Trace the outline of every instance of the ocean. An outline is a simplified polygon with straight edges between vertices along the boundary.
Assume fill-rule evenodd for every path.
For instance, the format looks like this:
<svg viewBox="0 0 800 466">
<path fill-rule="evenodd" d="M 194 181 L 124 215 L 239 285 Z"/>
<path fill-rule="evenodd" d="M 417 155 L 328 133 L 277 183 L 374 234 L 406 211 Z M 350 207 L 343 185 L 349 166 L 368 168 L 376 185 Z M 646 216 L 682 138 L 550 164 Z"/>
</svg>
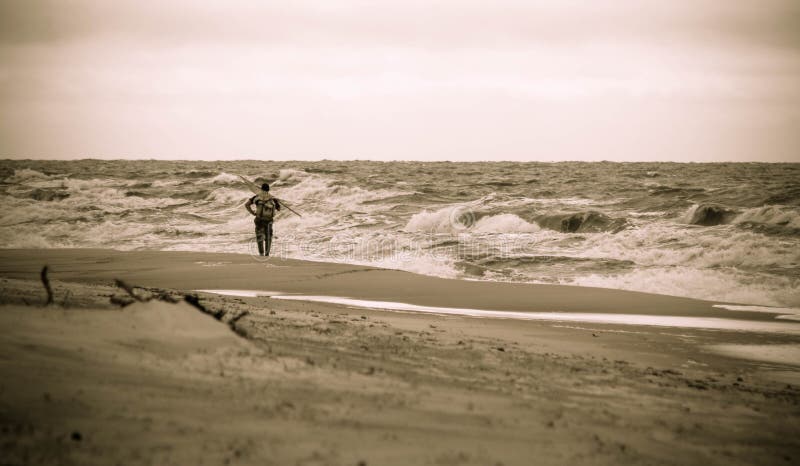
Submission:
<svg viewBox="0 0 800 466">
<path fill-rule="evenodd" d="M 273 255 L 310 260 L 343 262 L 406 270 L 429 275 L 463 279 L 596 286 L 767 306 L 800 307 L 800 164 L 723 163 L 715 164 L 646 163 L 383 162 L 365 161 L 274 162 L 264 161 L 4 161 L 0 161 L 0 194 L 4 206 L 0 218 L 0 248 L 110 248 L 122 250 L 177 250 L 250 253 L 256 259 L 252 219 L 243 204 L 252 195 L 236 175 L 271 183 L 272 193 L 301 214 L 302 218 L 284 209 L 275 220 Z"/>
</svg>

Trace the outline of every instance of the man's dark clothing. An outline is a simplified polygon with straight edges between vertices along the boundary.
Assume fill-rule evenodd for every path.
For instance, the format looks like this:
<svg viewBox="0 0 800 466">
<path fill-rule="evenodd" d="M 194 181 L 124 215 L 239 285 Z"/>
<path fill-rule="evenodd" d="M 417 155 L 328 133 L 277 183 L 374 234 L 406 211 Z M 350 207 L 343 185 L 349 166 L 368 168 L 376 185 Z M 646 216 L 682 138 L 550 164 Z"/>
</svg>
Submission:
<svg viewBox="0 0 800 466">
<path fill-rule="evenodd" d="M 262 220 L 255 218 L 255 229 L 257 245 L 258 245 L 259 254 L 265 256 L 269 256 L 273 232 L 273 222 Z"/>
<path fill-rule="evenodd" d="M 246 204 L 246 209 L 255 216 L 254 222 L 255 226 L 256 239 L 260 255 L 268 256 L 270 252 L 273 233 L 272 225 L 274 213 L 282 208 L 277 198 L 271 197 L 267 200 L 263 200 L 257 195 L 250 198 Z M 273 203 L 274 209 L 273 211 L 268 203 Z M 256 205 L 256 211 L 252 210 L 252 205 Z"/>
</svg>

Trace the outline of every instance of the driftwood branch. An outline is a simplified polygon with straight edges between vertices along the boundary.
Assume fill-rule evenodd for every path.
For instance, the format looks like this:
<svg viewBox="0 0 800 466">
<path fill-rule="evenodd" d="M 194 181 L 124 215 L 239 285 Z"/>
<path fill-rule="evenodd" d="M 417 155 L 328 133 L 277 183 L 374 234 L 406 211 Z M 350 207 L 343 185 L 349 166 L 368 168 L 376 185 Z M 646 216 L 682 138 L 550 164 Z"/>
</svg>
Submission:
<svg viewBox="0 0 800 466">
<path fill-rule="evenodd" d="M 173 296 L 167 291 L 161 289 L 155 288 L 148 288 L 152 295 L 152 299 L 154 299 L 174 304 L 180 302 L 180 299 L 178 299 Z"/>
<path fill-rule="evenodd" d="M 225 311 L 221 310 L 217 311 L 213 311 L 208 309 L 199 302 L 199 297 L 195 295 L 187 294 L 183 297 L 185 301 L 199 310 L 204 313 L 209 315 L 213 317 L 217 320 L 221 321 L 223 316 L 225 315 Z"/>
<path fill-rule="evenodd" d="M 249 311 L 243 311 L 228 321 L 228 325 L 235 333 L 242 337 L 247 337 L 247 333 L 244 329 L 237 326 L 237 322 L 241 319 L 249 315 Z"/>
<path fill-rule="evenodd" d="M 47 294 L 47 300 L 46 305 L 51 305 L 54 301 L 53 292 L 47 275 L 48 273 L 48 267 L 46 264 L 42 269 L 40 275 L 41 280 L 43 284 Z"/>
<path fill-rule="evenodd" d="M 174 304 L 180 301 L 175 298 L 165 291 L 156 289 L 150 289 L 151 293 L 150 297 L 143 297 L 134 292 L 134 287 L 119 279 L 114 279 L 115 283 L 118 287 L 123 289 L 134 300 L 140 302 L 147 302 L 153 300 L 162 301 Z M 203 313 L 211 316 L 215 319 L 222 322 L 223 317 L 227 314 L 224 310 L 219 310 L 215 311 L 207 308 L 201 303 L 199 297 L 193 294 L 184 294 L 184 301 L 191 305 Z M 244 337 L 246 333 L 235 325 L 238 321 L 250 313 L 246 311 L 237 315 L 225 324 L 237 334 Z M 113 296 L 111 296 L 111 302 L 123 307 L 134 302 Z"/>
<path fill-rule="evenodd" d="M 147 301 L 135 293 L 133 287 L 123 281 L 119 279 L 115 279 L 115 284 L 122 289 L 127 292 L 129 296 L 130 296 L 135 300 L 141 302 Z"/>
<path fill-rule="evenodd" d="M 243 311 L 231 319 L 230 318 L 229 324 L 232 326 L 236 324 L 239 320 L 249 315 L 249 311 Z"/>
<path fill-rule="evenodd" d="M 122 307 L 124 307 L 134 303 L 135 301 L 129 298 L 125 297 L 111 296 L 108 300 L 113 304 Z"/>
</svg>

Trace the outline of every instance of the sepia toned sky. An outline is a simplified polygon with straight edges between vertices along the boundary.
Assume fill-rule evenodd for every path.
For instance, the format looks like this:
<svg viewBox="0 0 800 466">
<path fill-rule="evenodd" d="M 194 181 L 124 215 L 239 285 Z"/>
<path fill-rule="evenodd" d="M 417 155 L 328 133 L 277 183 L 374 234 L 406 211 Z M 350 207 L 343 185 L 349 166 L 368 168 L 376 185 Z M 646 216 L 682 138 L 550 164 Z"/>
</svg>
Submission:
<svg viewBox="0 0 800 466">
<path fill-rule="evenodd" d="M 418 1 L 294 0 L 290 1 L 0 0 L 0 158 L 166 158 L 205 159 L 546 160 L 800 161 L 800 3 L 796 0 L 648 0 L 570 1 L 474 0 Z"/>
</svg>

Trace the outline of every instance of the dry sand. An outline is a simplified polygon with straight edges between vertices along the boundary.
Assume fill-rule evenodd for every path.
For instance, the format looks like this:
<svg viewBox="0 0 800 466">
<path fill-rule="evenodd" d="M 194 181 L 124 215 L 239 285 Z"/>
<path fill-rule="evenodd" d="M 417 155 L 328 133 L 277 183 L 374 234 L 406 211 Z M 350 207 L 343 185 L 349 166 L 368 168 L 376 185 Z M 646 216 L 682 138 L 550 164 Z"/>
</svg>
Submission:
<svg viewBox="0 0 800 466">
<path fill-rule="evenodd" d="M 109 302 L 126 299 L 126 293 L 111 284 L 114 277 L 142 287 L 140 295 L 167 294 L 176 297 L 195 289 L 253 289 L 395 301 L 425 305 L 525 311 L 599 312 L 716 317 L 732 316 L 702 301 L 601 289 L 467 282 L 347 265 L 274 260 L 263 263 L 247 255 L 79 250 L 0 251 L 0 411 L 2 464 L 345 464 L 521 465 L 538 464 L 794 464 L 800 457 L 800 383 L 797 365 L 749 361 L 711 350 L 739 344 L 797 346 L 799 336 L 695 329 L 483 319 L 360 309 L 330 304 L 199 294 L 202 305 L 219 312 L 242 336 L 185 303 L 147 302 L 121 308 Z M 37 276 L 43 264 L 50 265 L 57 306 L 41 307 L 45 294 Z M 735 318 L 770 320 L 770 314 L 737 312 Z"/>
</svg>

